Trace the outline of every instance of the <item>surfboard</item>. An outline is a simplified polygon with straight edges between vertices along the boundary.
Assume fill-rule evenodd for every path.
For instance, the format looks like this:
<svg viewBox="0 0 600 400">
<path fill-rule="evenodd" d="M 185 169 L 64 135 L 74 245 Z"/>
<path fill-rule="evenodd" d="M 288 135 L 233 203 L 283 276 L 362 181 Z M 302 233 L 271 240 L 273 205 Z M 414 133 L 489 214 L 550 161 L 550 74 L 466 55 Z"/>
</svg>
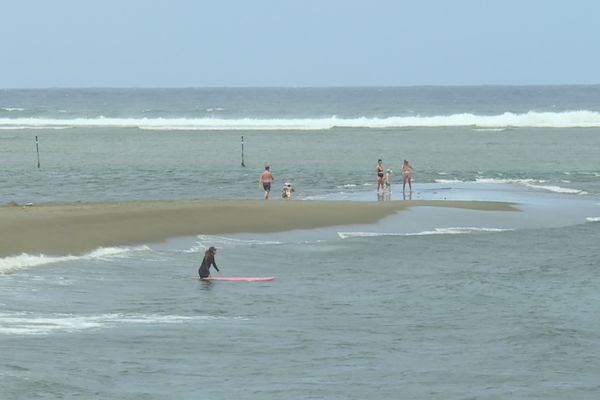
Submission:
<svg viewBox="0 0 600 400">
<path fill-rule="evenodd" d="M 209 281 L 209 280 L 230 281 L 270 281 L 274 279 L 274 277 L 227 277 L 215 276 L 217 277 L 201 278 L 197 278 L 199 279 Z"/>
</svg>

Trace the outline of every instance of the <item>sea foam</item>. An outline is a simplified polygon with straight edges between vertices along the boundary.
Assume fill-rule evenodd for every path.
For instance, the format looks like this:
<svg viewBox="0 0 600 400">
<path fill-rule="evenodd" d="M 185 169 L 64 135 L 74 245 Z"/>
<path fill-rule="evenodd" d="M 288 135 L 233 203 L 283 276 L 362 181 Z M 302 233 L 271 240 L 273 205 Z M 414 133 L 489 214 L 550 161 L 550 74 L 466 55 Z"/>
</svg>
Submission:
<svg viewBox="0 0 600 400">
<path fill-rule="evenodd" d="M 562 187 L 558 186 L 550 185 L 541 185 L 546 182 L 542 180 L 526 179 L 506 179 L 484 178 L 479 178 L 475 181 L 479 183 L 494 184 L 517 184 L 532 188 L 533 189 L 543 190 L 556 193 L 571 194 L 584 195 L 588 193 L 582 190 Z"/>
<path fill-rule="evenodd" d="M 446 115 L 424 116 L 360 117 L 352 118 L 343 118 L 335 116 L 316 118 L 230 118 L 118 118 L 106 117 L 62 119 L 64 118 L 0 118 L 0 128 L 73 127 L 115 127 L 136 128 L 152 130 L 321 130 L 339 127 L 354 128 L 382 128 L 471 126 L 484 129 L 491 129 L 515 127 L 560 128 L 589 127 L 600 127 L 600 112 L 584 110 L 578 111 L 512 113 L 508 112 L 496 115 L 480 115 L 465 113 Z"/>
<path fill-rule="evenodd" d="M 0 313 L 0 334 L 13 335 L 43 335 L 55 333 L 69 333 L 93 329 L 104 329 L 124 324 L 174 324 L 205 320 L 218 319 L 225 317 L 146 314 L 111 314 L 89 315 L 79 315 L 55 313 L 46 315 L 41 315 L 28 312 L 19 312 L 9 313 Z"/>
<path fill-rule="evenodd" d="M 362 237 L 398 236 L 416 236 L 439 235 L 443 235 L 466 234 L 484 232 L 495 232 L 512 231 L 512 229 L 492 228 L 470 227 L 450 227 L 448 228 L 436 228 L 432 230 L 410 233 L 395 233 L 373 232 L 337 232 L 338 236 L 343 239 Z"/>
<path fill-rule="evenodd" d="M 81 256 L 65 255 L 67 256 L 50 256 L 42 254 L 34 255 L 24 253 L 20 255 L 0 258 L 0 274 L 11 272 L 18 270 L 44 265 L 61 262 L 78 260 L 108 259 L 112 258 L 127 257 L 130 252 L 135 251 L 144 251 L 150 248 L 146 246 L 139 246 L 135 247 L 113 247 L 101 248 Z"/>
<path fill-rule="evenodd" d="M 184 253 L 202 253 L 211 246 L 215 246 L 217 248 L 229 248 L 241 246 L 270 245 L 276 245 L 284 243 L 280 241 L 263 240 L 243 239 L 210 235 L 197 235 L 198 242 L 189 249 L 181 251 Z"/>
</svg>

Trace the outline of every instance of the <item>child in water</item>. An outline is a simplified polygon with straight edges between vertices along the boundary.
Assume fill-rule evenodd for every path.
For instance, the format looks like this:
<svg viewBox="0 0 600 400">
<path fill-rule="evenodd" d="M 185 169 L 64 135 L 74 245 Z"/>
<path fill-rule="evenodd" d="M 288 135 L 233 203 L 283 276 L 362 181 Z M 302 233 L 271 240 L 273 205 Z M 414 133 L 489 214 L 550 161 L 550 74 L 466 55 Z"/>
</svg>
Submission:
<svg viewBox="0 0 600 400">
<path fill-rule="evenodd" d="M 384 190 L 389 191 L 391 191 L 391 186 L 390 177 L 391 179 L 392 170 L 390 169 L 389 168 L 386 172 L 386 173 L 383 178 L 384 188 Z"/>
<path fill-rule="evenodd" d="M 292 183 L 286 182 L 283 187 L 282 190 L 282 198 L 287 200 L 291 199 L 292 193 L 294 190 L 291 184 Z"/>
</svg>

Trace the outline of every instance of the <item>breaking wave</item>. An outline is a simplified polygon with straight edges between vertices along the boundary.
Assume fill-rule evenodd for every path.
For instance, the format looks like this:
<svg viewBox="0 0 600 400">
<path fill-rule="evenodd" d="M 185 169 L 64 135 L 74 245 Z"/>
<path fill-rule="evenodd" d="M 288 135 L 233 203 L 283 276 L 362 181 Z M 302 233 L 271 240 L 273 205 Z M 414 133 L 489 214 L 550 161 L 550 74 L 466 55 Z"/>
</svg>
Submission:
<svg viewBox="0 0 600 400">
<path fill-rule="evenodd" d="M 452 227 L 448 228 L 435 228 L 434 230 L 411 233 L 389 233 L 367 232 L 337 232 L 338 236 L 342 239 L 361 237 L 397 236 L 417 236 L 440 235 L 466 234 L 484 232 L 498 232 L 511 231 L 514 229 L 490 228 L 466 227 Z"/>
<path fill-rule="evenodd" d="M 179 324 L 194 321 L 221 319 L 226 317 L 171 315 L 147 314 L 109 314 L 93 315 L 55 314 L 41 315 L 28 312 L 20 312 L 12 313 L 2 312 L 0 316 L 0 334 L 15 335 L 43 335 L 55 333 L 70 333 L 93 329 L 103 329 L 125 324 Z"/>
<path fill-rule="evenodd" d="M 471 126 L 483 129 L 499 129 L 515 127 L 562 128 L 589 127 L 600 127 L 600 112 L 584 110 L 579 111 L 549 112 L 506 113 L 495 115 L 478 115 L 470 113 L 430 116 L 407 116 L 342 118 L 335 116 L 319 118 L 230 118 L 120 118 L 104 117 L 67 119 L 63 118 L 0 118 L 0 128 L 9 129 L 29 128 L 104 127 L 120 127 L 153 130 L 324 130 L 338 127 L 353 128 L 393 128 L 416 127 L 446 127 Z"/>
<path fill-rule="evenodd" d="M 500 184 L 519 184 L 534 189 L 543 190 L 555 193 L 569 194 L 584 195 L 588 193 L 582 190 L 570 188 L 566 188 L 558 186 L 552 185 L 544 185 L 545 181 L 541 180 L 527 179 L 505 179 L 483 178 L 479 178 L 475 181 L 479 183 Z"/>
<path fill-rule="evenodd" d="M 129 253 L 136 251 L 144 251 L 150 248 L 146 246 L 138 246 L 136 247 L 112 247 L 100 248 L 94 251 L 81 256 L 75 256 L 71 255 L 63 256 L 50 256 L 42 254 L 36 255 L 32 255 L 25 253 L 15 256 L 0 258 L 0 274 L 11 272 L 22 269 L 49 264 L 68 261 L 79 260 L 105 259 L 110 258 L 128 257 Z"/>
</svg>

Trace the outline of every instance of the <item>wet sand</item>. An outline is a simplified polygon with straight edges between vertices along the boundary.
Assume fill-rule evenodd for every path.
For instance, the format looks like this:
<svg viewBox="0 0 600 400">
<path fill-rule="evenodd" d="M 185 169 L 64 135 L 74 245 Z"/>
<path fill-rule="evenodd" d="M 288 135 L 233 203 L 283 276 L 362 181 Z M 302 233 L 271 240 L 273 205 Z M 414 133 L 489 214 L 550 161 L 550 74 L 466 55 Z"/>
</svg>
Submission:
<svg viewBox="0 0 600 400">
<path fill-rule="evenodd" d="M 170 238 L 203 234 L 219 234 L 253 232 L 276 232 L 297 229 L 308 229 L 330 226 L 374 223 L 387 216 L 410 207 L 431 206 L 497 211 L 518 211 L 510 203 L 483 201 L 424 200 L 374 202 L 330 201 L 199 200 L 195 201 L 142 201 L 31 205 L 9 205 L 0 207 L 0 257 L 18 255 L 22 253 L 56 255 L 81 254 L 103 247 L 120 246 L 160 242 Z"/>
</svg>

